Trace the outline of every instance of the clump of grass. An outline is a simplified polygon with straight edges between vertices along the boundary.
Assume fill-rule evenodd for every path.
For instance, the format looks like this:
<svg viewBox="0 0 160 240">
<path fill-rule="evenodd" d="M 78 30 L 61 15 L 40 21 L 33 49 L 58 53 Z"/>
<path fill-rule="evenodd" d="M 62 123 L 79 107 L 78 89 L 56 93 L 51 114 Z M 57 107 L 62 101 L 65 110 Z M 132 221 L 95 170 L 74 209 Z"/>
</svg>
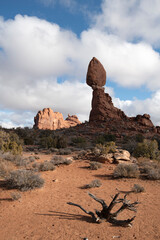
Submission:
<svg viewBox="0 0 160 240">
<path fill-rule="evenodd" d="M 20 169 L 20 170 L 11 171 L 9 176 L 6 179 L 6 184 L 9 189 L 18 189 L 22 191 L 25 191 L 30 190 L 35 188 L 39 188 L 43 186 L 44 184 L 44 179 L 41 178 L 40 175 L 34 173 L 33 171 L 24 169 Z"/>
<path fill-rule="evenodd" d="M 134 184 L 134 185 L 131 190 L 132 191 L 136 193 L 144 192 L 145 191 L 143 186 L 142 186 L 138 184 Z"/>
<path fill-rule="evenodd" d="M 55 166 L 53 163 L 54 162 L 49 161 L 45 161 L 41 163 L 40 163 L 38 168 L 40 172 L 41 171 L 51 171 L 55 170 L 56 167 Z"/>
<path fill-rule="evenodd" d="M 114 171 L 113 173 L 113 177 L 116 178 L 135 178 L 139 177 L 140 172 L 138 166 L 135 164 L 126 164 L 122 163 L 118 165 L 117 166 Z"/>
<path fill-rule="evenodd" d="M 21 198 L 21 194 L 17 192 L 12 192 L 11 194 L 11 198 L 13 201 L 18 200 Z"/>
<path fill-rule="evenodd" d="M 53 156 L 53 159 L 52 157 L 51 162 L 55 165 L 59 165 L 63 164 L 68 165 L 72 163 L 72 160 L 69 158 L 64 158 L 61 156 Z"/>
<path fill-rule="evenodd" d="M 90 162 L 90 169 L 92 170 L 96 170 L 100 168 L 102 168 L 102 164 L 98 162 L 94 161 L 92 162 Z"/>
<path fill-rule="evenodd" d="M 83 186 L 82 188 L 84 189 L 93 188 L 99 187 L 103 184 L 99 181 L 101 180 L 96 179 L 94 180 L 90 183 Z"/>
</svg>

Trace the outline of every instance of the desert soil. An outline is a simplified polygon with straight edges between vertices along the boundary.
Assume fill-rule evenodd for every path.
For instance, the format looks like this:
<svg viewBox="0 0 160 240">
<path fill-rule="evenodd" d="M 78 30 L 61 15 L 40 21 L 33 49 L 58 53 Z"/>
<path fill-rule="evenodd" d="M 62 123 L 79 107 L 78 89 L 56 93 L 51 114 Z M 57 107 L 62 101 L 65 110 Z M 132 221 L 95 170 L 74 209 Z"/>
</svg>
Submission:
<svg viewBox="0 0 160 240">
<path fill-rule="evenodd" d="M 43 188 L 21 193 L 22 197 L 16 201 L 10 201 L 10 194 L 17 190 L 5 190 L 0 187 L 0 240 L 19 240 L 23 239 L 36 240 L 78 240 L 86 238 L 89 240 L 100 240 L 119 239 L 128 240 L 132 239 L 145 240 L 160 239 L 160 181 L 151 181 L 136 179 L 129 179 L 113 180 L 108 177 L 113 171 L 114 166 L 109 164 L 104 164 L 102 169 L 94 170 L 90 170 L 86 167 L 89 166 L 89 162 L 76 160 L 70 165 L 57 167 L 55 171 L 44 172 L 40 174 L 45 180 L 45 184 Z M 80 188 L 84 185 L 89 183 L 95 179 L 99 179 L 102 183 L 101 188 L 93 188 L 88 191 L 103 199 L 108 203 L 111 201 L 111 196 L 116 193 L 116 188 L 123 190 L 130 190 L 136 182 L 145 188 L 145 193 L 134 194 L 130 194 L 128 198 L 132 201 L 138 200 L 140 202 L 132 228 L 128 227 L 127 228 L 114 226 L 107 222 L 103 222 L 100 224 L 92 223 L 90 217 L 78 208 L 65 204 L 69 201 L 80 204 L 87 210 L 101 209 L 101 205 L 92 199 L 87 194 L 88 190 Z M 126 219 L 134 215 L 134 212 L 124 211 L 121 217 Z M 40 160 L 48 160 L 52 157 L 49 155 L 40 155 Z"/>
</svg>

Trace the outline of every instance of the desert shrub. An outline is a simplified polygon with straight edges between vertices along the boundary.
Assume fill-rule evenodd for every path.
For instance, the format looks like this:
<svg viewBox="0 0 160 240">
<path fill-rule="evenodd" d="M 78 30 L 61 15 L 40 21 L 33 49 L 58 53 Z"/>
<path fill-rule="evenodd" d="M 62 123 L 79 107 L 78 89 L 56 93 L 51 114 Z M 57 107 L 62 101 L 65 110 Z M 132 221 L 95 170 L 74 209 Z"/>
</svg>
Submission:
<svg viewBox="0 0 160 240">
<path fill-rule="evenodd" d="M 137 134 L 135 137 L 136 142 L 142 143 L 144 140 L 144 136 L 141 134 Z"/>
<path fill-rule="evenodd" d="M 55 170 L 56 167 L 55 166 L 53 163 L 54 162 L 49 161 L 45 161 L 41 163 L 40 163 L 38 167 L 39 171 L 51 171 Z"/>
<path fill-rule="evenodd" d="M 101 154 L 114 153 L 116 150 L 116 146 L 115 142 L 108 142 L 106 143 L 104 144 L 106 145 L 98 144 L 96 146 L 98 152 L 99 150 L 99 154 Z M 94 150 L 95 152 L 95 149 Z"/>
<path fill-rule="evenodd" d="M 11 198 L 13 201 L 17 200 L 21 198 L 21 194 L 17 192 L 12 192 L 11 194 Z"/>
<path fill-rule="evenodd" d="M 31 156 L 27 158 L 24 158 L 20 155 L 15 155 L 10 152 L 5 152 L 7 153 L 0 153 L 1 158 L 2 158 L 13 163 L 17 166 L 26 166 L 30 163 L 34 161 L 35 161 L 35 157 Z"/>
<path fill-rule="evenodd" d="M 9 189 L 18 189 L 22 191 L 25 191 L 30 190 L 35 188 L 39 188 L 43 186 L 44 184 L 44 179 L 41 178 L 40 175 L 34 173 L 33 171 L 24 169 L 20 169 L 20 170 L 11 171 L 9 176 L 6 179 L 6 184 Z"/>
<path fill-rule="evenodd" d="M 86 139 L 83 137 L 82 137 L 78 136 L 80 137 L 75 137 L 71 139 L 72 143 L 71 145 L 78 146 L 76 147 L 84 148 L 86 145 Z"/>
<path fill-rule="evenodd" d="M 116 168 L 114 169 L 113 176 L 115 178 L 137 178 L 139 176 L 140 172 L 138 166 L 135 164 L 128 164 L 120 163 L 122 164 L 118 164 Z"/>
<path fill-rule="evenodd" d="M 147 162 L 143 162 L 138 165 L 140 165 L 139 167 L 140 171 L 143 176 L 144 177 L 150 180 L 159 180 L 160 178 L 160 165 L 158 163 L 154 162 L 149 162 L 149 161 Z"/>
<path fill-rule="evenodd" d="M 90 162 L 90 169 L 92 170 L 96 170 L 100 168 L 102 168 L 102 164 L 98 162 L 94 161 Z"/>
<path fill-rule="evenodd" d="M 82 188 L 86 189 L 90 188 L 94 188 L 99 187 L 103 184 L 99 181 L 101 180 L 96 179 L 94 180 L 90 183 L 83 186 Z"/>
<path fill-rule="evenodd" d="M 5 132 L 4 130 L 0 130 L 0 150 L 4 152 L 10 152 L 15 155 L 20 154 L 21 154 L 23 150 L 22 146 L 22 142 L 19 138 L 17 134 L 11 132 L 10 134 Z"/>
<path fill-rule="evenodd" d="M 40 147 L 47 148 L 47 149 L 54 148 L 65 148 L 67 146 L 67 142 L 65 138 L 66 137 L 60 136 L 55 136 L 52 134 L 48 135 L 50 136 L 44 136 L 40 138 L 39 143 Z"/>
<path fill-rule="evenodd" d="M 149 140 L 145 139 L 142 143 L 138 143 L 133 153 L 135 157 L 146 157 L 152 159 L 157 159 L 160 154 L 159 150 L 158 149 L 158 144 L 156 140 Z"/>
<path fill-rule="evenodd" d="M 138 184 L 134 184 L 133 188 L 131 190 L 136 193 L 144 192 L 144 187 Z"/>
<path fill-rule="evenodd" d="M 97 136 L 95 142 L 98 144 L 105 144 L 107 142 L 115 142 L 116 140 L 116 136 L 112 134 L 105 134 Z"/>
<path fill-rule="evenodd" d="M 55 165 L 59 165 L 63 164 L 68 165 L 72 163 L 72 160 L 69 158 L 64 158 L 61 156 L 53 156 L 53 159 L 52 157 L 51 162 Z"/>
<path fill-rule="evenodd" d="M 9 163 L 5 160 L 1 158 L 0 159 L 0 177 L 4 178 L 5 177 L 9 175 L 9 172 L 14 168 L 9 164 L 7 164 Z"/>
<path fill-rule="evenodd" d="M 61 155 L 68 155 L 72 153 L 73 152 L 69 149 L 63 148 L 65 149 L 59 149 L 58 154 Z"/>
</svg>

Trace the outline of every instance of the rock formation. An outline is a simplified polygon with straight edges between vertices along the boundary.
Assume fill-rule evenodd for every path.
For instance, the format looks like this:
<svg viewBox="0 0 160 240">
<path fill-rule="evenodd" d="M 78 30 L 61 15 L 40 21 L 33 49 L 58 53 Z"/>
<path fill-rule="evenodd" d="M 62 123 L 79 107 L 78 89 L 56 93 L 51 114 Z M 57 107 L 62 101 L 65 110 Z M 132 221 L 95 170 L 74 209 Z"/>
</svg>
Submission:
<svg viewBox="0 0 160 240">
<path fill-rule="evenodd" d="M 82 123 L 77 119 L 79 118 L 75 115 L 71 116 L 69 114 L 65 121 L 63 118 L 63 117 L 62 113 L 56 112 L 52 112 L 54 111 L 50 108 L 44 108 L 43 110 L 38 112 L 34 119 L 35 125 L 34 123 L 34 128 L 42 129 L 57 130 L 55 129 L 67 128 L 71 127 L 76 126 L 76 125 Z"/>
<path fill-rule="evenodd" d="M 149 115 L 147 114 L 142 115 L 138 115 L 135 117 L 127 117 L 123 111 L 113 106 L 112 99 L 107 92 L 106 94 L 103 86 L 105 85 L 106 81 L 106 72 L 104 68 L 100 62 L 94 57 L 90 62 L 88 68 L 87 76 L 86 78 L 86 82 L 93 90 L 92 104 L 92 108 L 90 113 L 89 122 L 90 123 L 97 125 L 102 124 L 100 123 L 106 124 L 106 129 L 111 130 L 112 127 L 116 130 L 120 132 L 124 131 L 131 130 L 139 132 L 148 131 L 146 130 L 151 131 L 158 132 L 159 129 L 154 127 Z"/>
</svg>

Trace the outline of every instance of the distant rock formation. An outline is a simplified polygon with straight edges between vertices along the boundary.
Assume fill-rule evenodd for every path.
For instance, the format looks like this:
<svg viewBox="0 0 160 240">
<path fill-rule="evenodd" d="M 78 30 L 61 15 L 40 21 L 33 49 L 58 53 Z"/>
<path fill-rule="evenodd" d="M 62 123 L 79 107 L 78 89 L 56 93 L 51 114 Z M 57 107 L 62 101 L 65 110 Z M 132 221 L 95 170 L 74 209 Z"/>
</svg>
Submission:
<svg viewBox="0 0 160 240">
<path fill-rule="evenodd" d="M 69 114 L 65 121 L 63 118 L 63 117 L 62 113 L 56 112 L 52 112 L 54 111 L 50 108 L 44 108 L 43 110 L 38 112 L 36 116 L 34 118 L 34 123 L 35 123 L 33 127 L 36 128 L 46 130 L 44 129 L 54 130 L 63 128 L 67 128 L 71 127 L 76 126 L 76 125 L 81 123 L 76 115 L 70 116 Z"/>
<path fill-rule="evenodd" d="M 106 82 L 106 72 L 104 68 L 100 62 L 94 57 L 90 62 L 88 68 L 88 70 L 86 79 L 86 83 L 93 89 L 92 106 L 91 113 L 90 111 L 89 123 L 92 123 L 98 126 L 101 123 L 106 124 L 106 129 L 111 130 L 112 127 L 119 132 L 130 130 L 141 132 L 148 130 L 149 131 L 158 132 L 160 128 L 155 128 L 151 120 L 150 119 L 150 115 L 146 114 L 142 115 L 138 115 L 135 117 L 127 117 L 125 113 L 121 110 L 113 106 L 112 99 L 109 95 L 109 94 L 104 92 L 104 86 Z"/>
</svg>

